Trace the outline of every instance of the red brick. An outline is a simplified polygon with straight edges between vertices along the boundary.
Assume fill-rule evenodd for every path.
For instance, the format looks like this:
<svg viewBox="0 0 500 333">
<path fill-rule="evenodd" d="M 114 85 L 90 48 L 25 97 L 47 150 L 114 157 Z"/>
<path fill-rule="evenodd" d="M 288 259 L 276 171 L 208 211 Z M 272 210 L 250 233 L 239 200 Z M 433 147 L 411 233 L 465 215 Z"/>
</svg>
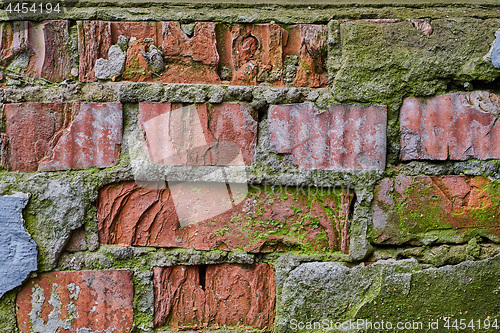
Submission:
<svg viewBox="0 0 500 333">
<path fill-rule="evenodd" d="M 299 55 L 299 61 L 297 73 L 292 86 L 309 87 L 325 87 L 327 84 L 327 72 L 326 68 L 327 50 L 327 27 L 324 25 L 300 24 L 292 27 L 289 31 L 288 41 L 284 51 L 285 55 Z"/>
<path fill-rule="evenodd" d="M 131 332 L 133 320 L 133 310 L 132 305 L 133 295 L 132 272 L 124 270 L 116 270 L 114 271 L 74 271 L 45 273 L 25 283 L 17 298 L 17 314 L 18 324 L 21 332 L 44 332 L 49 330 L 53 332 L 77 332 L 84 328 L 96 331 Z"/>
<path fill-rule="evenodd" d="M 271 150 L 276 153 L 292 154 L 293 163 L 304 169 L 361 170 L 385 170 L 386 142 L 386 123 L 387 111 L 385 106 L 339 105 L 330 105 L 327 110 L 320 110 L 312 103 L 303 103 L 299 104 L 279 105 L 271 106 L 269 112 L 269 124 L 271 139 Z"/>
<path fill-rule="evenodd" d="M 218 57 L 215 34 L 215 23 L 203 22 L 196 23 L 193 36 L 189 37 L 181 30 L 178 22 L 118 22 L 85 21 L 79 22 L 80 40 L 80 80 L 85 82 L 96 81 L 94 70 L 95 63 L 98 58 L 107 59 L 109 47 L 117 42 L 120 34 L 129 39 L 135 37 L 135 41 L 129 44 L 127 52 L 127 59 L 123 76 L 124 80 L 145 82 L 156 81 L 167 83 L 200 83 L 219 84 L 220 80 L 217 73 Z M 151 73 L 145 60 L 140 51 L 146 51 L 146 38 L 152 39 L 155 46 L 163 48 L 166 68 L 165 72 L 156 74 Z"/>
<path fill-rule="evenodd" d="M 232 199 L 228 194 L 227 185 L 223 183 L 170 183 L 168 188 L 158 190 L 142 188 L 131 182 L 107 186 L 100 190 L 97 203 L 97 214 L 100 242 L 106 244 L 193 248 L 201 250 L 221 249 L 226 250 L 242 249 L 247 251 L 256 252 L 282 251 L 292 249 L 302 249 L 312 251 L 339 251 L 348 252 L 349 226 L 349 209 L 353 196 L 352 191 L 336 189 L 299 189 L 289 188 L 277 189 L 258 187 L 247 190 L 246 184 L 240 185 L 230 184 Z"/>
<path fill-rule="evenodd" d="M 162 22 L 162 34 L 163 38 L 162 45 L 167 67 L 165 73 L 163 73 L 161 81 L 167 83 L 195 83 L 216 84 L 220 84 L 220 79 L 217 73 L 217 68 L 219 60 L 219 56 L 217 52 L 215 30 L 216 24 L 209 22 L 200 22 L 196 23 L 193 36 L 189 37 L 181 30 L 178 22 Z"/>
<path fill-rule="evenodd" d="M 97 59 L 102 58 L 107 59 L 109 49 L 112 44 L 111 35 L 111 23 L 102 21 L 80 21 L 78 24 L 78 30 L 79 38 L 78 42 L 79 54 L 79 80 L 83 82 L 91 82 L 97 80 L 95 76 L 94 69 Z"/>
<path fill-rule="evenodd" d="M 495 158 L 500 158 L 500 125 L 496 124 L 496 117 L 500 112 L 500 104 L 496 96 L 487 92 L 476 92 L 464 94 L 451 94 L 438 96 L 427 99 L 419 98 L 409 98 L 405 100 L 401 109 L 400 125 L 401 129 L 401 160 L 465 160 L 470 157 L 483 160 Z"/>
<path fill-rule="evenodd" d="M 121 103 L 84 103 L 22 103 L 6 104 L 4 110 L 6 125 L 6 132 L 9 142 L 7 168 L 11 170 L 29 172 L 40 170 L 52 170 L 83 169 L 93 167 L 107 167 L 116 164 L 118 160 L 121 141 L 122 125 Z"/>
<path fill-rule="evenodd" d="M 139 124 L 146 134 L 149 158 L 154 163 L 174 165 L 237 165 L 252 164 L 254 157 L 257 132 L 256 112 L 245 105 L 240 103 L 224 103 L 208 107 L 207 104 L 188 105 L 165 103 L 139 103 Z"/>
<path fill-rule="evenodd" d="M 275 296 L 275 284 L 274 273 L 269 264 L 242 265 L 234 264 L 221 264 L 223 265 L 160 267 L 154 267 L 155 305 L 155 325 L 167 324 L 173 327 L 194 328 L 243 325 L 263 329 L 273 327 Z"/>
<path fill-rule="evenodd" d="M 45 21 L 39 24 L 28 23 L 28 47 L 32 54 L 27 74 L 35 78 L 43 78 L 53 82 L 61 81 L 65 79 L 70 75 L 71 69 L 71 54 L 68 45 L 70 44 L 69 31 L 69 22 L 65 20 L 53 20 L 49 21 Z"/>
<path fill-rule="evenodd" d="M 287 34 L 285 30 L 276 24 L 246 25 L 237 24 L 230 28 L 226 26 L 221 26 L 219 40 L 220 44 L 219 49 L 221 60 L 221 65 L 231 70 L 232 74 L 231 84 L 240 85 L 255 85 L 261 82 L 266 82 L 271 83 L 275 86 L 283 86 L 282 74 L 283 64 L 283 47 Z"/>
<path fill-rule="evenodd" d="M 393 244 L 409 243 L 414 244 L 421 244 L 427 239 L 432 239 L 436 242 L 464 242 L 477 234 L 495 241 L 500 240 L 500 216 L 498 182 L 492 182 L 486 178 L 482 177 L 450 176 L 436 177 L 420 176 L 416 177 L 400 176 L 393 179 L 384 179 L 376 188 L 373 222 L 374 226 L 373 233 L 376 243 Z"/>
<path fill-rule="evenodd" d="M 24 22 L 5 22 L 1 23 L 0 37 L 0 58 L 4 67 L 16 56 L 23 51 L 25 47 L 28 43 L 28 22 L 22 21 Z"/>
<path fill-rule="evenodd" d="M 69 77 L 71 70 L 71 55 L 68 46 L 70 44 L 69 29 L 69 22 L 65 20 L 52 20 L 39 23 L 23 22 L 2 23 L 0 33 L 0 61 L 2 66 L 6 66 L 18 56 L 25 52 L 30 58 L 26 74 L 31 77 L 37 79 L 42 78 L 52 82 L 61 81 Z"/>
</svg>

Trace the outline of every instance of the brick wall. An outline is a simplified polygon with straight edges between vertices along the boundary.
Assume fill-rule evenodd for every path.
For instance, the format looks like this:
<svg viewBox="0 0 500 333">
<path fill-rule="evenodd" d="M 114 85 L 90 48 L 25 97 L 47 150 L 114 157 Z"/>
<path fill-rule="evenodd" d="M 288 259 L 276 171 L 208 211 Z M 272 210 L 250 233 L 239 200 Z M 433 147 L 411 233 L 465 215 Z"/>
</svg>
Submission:
<svg viewBox="0 0 500 333">
<path fill-rule="evenodd" d="M 316 3 L 309 5 L 286 3 L 168 3 L 128 4 L 81 2 L 54 16 L 11 14 L 0 22 L 0 224 L 0 332 L 157 332 L 214 330 L 220 332 L 293 332 L 409 330 L 445 330 L 462 319 L 473 332 L 499 322 L 500 206 L 500 8 L 487 0 L 471 3 L 438 1 L 432 4 L 418 0 L 413 6 L 396 3 Z"/>
</svg>

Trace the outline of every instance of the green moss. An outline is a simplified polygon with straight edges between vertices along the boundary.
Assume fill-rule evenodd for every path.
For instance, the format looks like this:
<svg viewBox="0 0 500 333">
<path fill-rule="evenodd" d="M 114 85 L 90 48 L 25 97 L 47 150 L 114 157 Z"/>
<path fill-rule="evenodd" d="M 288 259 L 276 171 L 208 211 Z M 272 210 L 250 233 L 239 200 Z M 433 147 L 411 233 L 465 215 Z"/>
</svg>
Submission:
<svg viewBox="0 0 500 333">
<path fill-rule="evenodd" d="M 17 325 L 16 312 L 16 295 L 19 288 L 17 288 L 11 291 L 10 291 L 3 295 L 3 296 L 0 300 L 0 332 L 4 332 L 15 333 L 19 332 Z"/>
</svg>

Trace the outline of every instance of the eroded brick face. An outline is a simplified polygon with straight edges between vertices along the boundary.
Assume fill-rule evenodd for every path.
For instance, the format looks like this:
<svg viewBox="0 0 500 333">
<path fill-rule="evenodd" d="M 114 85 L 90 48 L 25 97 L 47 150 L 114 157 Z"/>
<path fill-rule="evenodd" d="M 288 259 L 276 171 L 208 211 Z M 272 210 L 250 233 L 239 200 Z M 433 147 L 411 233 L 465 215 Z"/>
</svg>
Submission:
<svg viewBox="0 0 500 333">
<path fill-rule="evenodd" d="M 320 87 L 326 86 L 327 82 L 325 66 L 326 62 L 327 34 L 326 26 L 304 24 L 294 26 L 288 31 L 276 24 L 240 25 L 230 27 L 223 25 L 219 26 L 218 45 L 220 57 L 219 71 L 222 81 L 226 80 L 235 85 L 256 85 L 264 82 L 277 86 L 285 85 Z"/>
<path fill-rule="evenodd" d="M 6 165 L 9 170 L 28 172 L 54 170 L 83 169 L 93 167 L 108 167 L 117 163 L 119 158 L 122 135 L 122 109 L 120 103 L 97 103 L 79 102 L 77 103 L 14 103 L 5 105 L 3 112 L 6 124 L 5 136 L 8 140 L 8 151 Z"/>
<path fill-rule="evenodd" d="M 326 59 L 327 41 L 327 29 L 325 25 L 300 24 L 292 26 L 287 30 L 277 24 L 240 24 L 229 26 L 212 22 L 196 22 L 191 30 L 183 28 L 179 22 L 124 22 L 82 21 L 78 23 L 79 29 L 79 46 L 80 60 L 79 77 L 82 82 L 97 81 L 94 70 L 98 58 L 108 59 L 108 52 L 111 45 L 116 44 L 120 35 L 126 37 L 129 41 L 126 53 L 126 64 L 120 79 L 129 81 L 144 82 L 220 84 L 222 82 L 238 85 L 254 85 L 265 83 L 280 86 L 285 85 L 311 87 L 323 87 L 327 85 Z M 153 67 L 145 55 L 152 45 L 161 51 L 161 68 Z"/>
<path fill-rule="evenodd" d="M 264 264 L 245 265 L 231 264 L 196 266 L 154 267 L 155 303 L 155 326 L 166 324 L 175 327 L 194 328 L 202 328 L 208 326 L 234 326 L 239 325 L 255 327 L 262 329 L 272 327 L 274 318 L 275 288 L 274 272 L 270 265 Z"/>
<path fill-rule="evenodd" d="M 330 105 L 327 110 L 320 110 L 312 103 L 299 103 L 301 104 L 278 105 L 271 106 L 269 112 L 269 124 L 271 143 L 271 150 L 276 153 L 291 154 L 293 163 L 304 169 L 357 170 L 384 170 L 386 154 L 386 125 L 387 111 L 385 106 L 337 105 Z"/>
<path fill-rule="evenodd" d="M 483 160 L 495 158 L 500 158 L 500 126 L 496 121 L 496 117 L 500 112 L 500 101 L 497 95 L 487 92 L 475 92 L 464 94 L 451 94 L 438 96 L 426 99 L 420 98 L 409 98 L 405 100 L 401 109 L 400 125 L 401 129 L 401 160 L 465 160 L 469 158 L 474 158 Z"/>
<path fill-rule="evenodd" d="M 348 190 L 332 189 L 302 189 L 286 188 L 277 190 L 261 187 L 247 189 L 247 184 L 189 183 L 169 183 L 168 188 L 156 190 L 141 187 L 132 182 L 122 184 L 106 186 L 98 193 L 97 212 L 100 242 L 104 244 L 192 248 L 202 250 L 211 250 L 215 249 L 230 250 L 241 249 L 252 252 L 265 252 L 298 249 L 317 251 L 339 251 L 348 252 L 349 236 L 349 211 L 353 198 L 353 192 Z"/>
<path fill-rule="evenodd" d="M 17 298 L 17 312 L 18 324 L 21 332 L 77 332 L 89 330 L 93 332 L 131 332 L 133 320 L 133 311 L 132 307 L 133 295 L 132 272 L 125 270 L 114 270 L 112 271 L 72 271 L 45 273 L 25 283 Z"/>
<path fill-rule="evenodd" d="M 257 113 L 243 103 L 224 103 L 212 106 L 206 104 L 188 105 L 165 103 L 139 103 L 139 124 L 145 133 L 147 144 L 147 152 L 152 163 L 171 165 L 248 165 L 253 163 L 257 138 Z"/>
<path fill-rule="evenodd" d="M 69 34 L 69 21 L 65 20 L 50 20 L 37 23 L 35 22 L 6 22 L 1 24 L 0 35 L 1 44 L 0 47 L 0 58 L 2 66 L 13 66 L 12 71 L 20 70 L 29 76 L 36 79 L 42 78 L 51 82 L 59 82 L 69 77 L 71 70 L 71 52 L 69 46 L 71 42 Z"/>
<path fill-rule="evenodd" d="M 421 176 L 414 177 L 404 176 L 399 176 L 393 179 L 387 178 L 381 181 L 375 191 L 375 201 L 373 211 L 373 232 L 376 243 L 393 244 L 411 243 L 419 245 L 430 240 L 440 243 L 454 243 L 465 242 L 477 234 L 495 241 L 499 241 L 500 204 L 500 194 L 498 182 L 493 182 L 484 177 L 450 176 L 437 177 Z"/>
</svg>

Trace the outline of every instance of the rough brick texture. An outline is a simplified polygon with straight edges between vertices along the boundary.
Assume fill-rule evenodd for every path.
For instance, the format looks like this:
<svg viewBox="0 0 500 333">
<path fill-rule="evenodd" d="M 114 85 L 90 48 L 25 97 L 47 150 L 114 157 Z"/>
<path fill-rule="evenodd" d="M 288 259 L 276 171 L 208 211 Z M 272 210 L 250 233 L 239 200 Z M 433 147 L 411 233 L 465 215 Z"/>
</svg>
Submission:
<svg viewBox="0 0 500 333">
<path fill-rule="evenodd" d="M 386 142 L 386 106 L 334 105 L 330 105 L 327 110 L 320 110 L 312 103 L 301 103 L 303 104 L 275 105 L 271 106 L 269 112 L 269 125 L 271 137 L 271 150 L 276 153 L 291 154 L 293 159 L 293 163 L 305 169 L 362 170 L 383 170 L 385 166 Z"/>
<path fill-rule="evenodd" d="M 236 85 L 256 85 L 263 82 L 272 84 L 274 86 L 281 86 L 285 83 L 297 86 L 305 86 L 320 87 L 326 85 L 326 69 L 324 68 L 326 60 L 326 44 L 327 40 L 326 25 L 301 25 L 293 26 L 289 33 L 277 24 L 262 24 L 260 25 L 235 25 L 231 27 L 222 25 L 219 30 L 219 42 L 218 46 L 221 58 L 219 67 L 222 80 L 227 80 Z"/>
<path fill-rule="evenodd" d="M 281 192 L 261 187 L 253 188 L 247 193 L 246 185 L 231 184 L 231 198 L 224 183 L 219 186 L 213 183 L 176 183 L 166 189 L 156 190 L 142 188 L 134 183 L 121 184 L 104 187 L 100 192 L 97 206 L 100 238 L 101 243 L 127 245 L 194 248 L 202 250 L 221 249 L 227 250 L 242 249 L 253 252 L 265 252 L 298 248 L 318 251 L 339 250 L 348 251 L 349 208 L 353 196 L 352 192 L 330 189 L 285 189 Z"/>
<path fill-rule="evenodd" d="M 54 170 L 83 169 L 93 167 L 108 167 L 118 163 L 122 134 L 122 111 L 120 103 L 83 103 L 15 103 L 5 105 L 3 112 L 5 117 L 6 127 L 6 137 L 8 141 L 8 150 L 6 166 L 10 170 L 29 172 L 40 170 Z"/>
<path fill-rule="evenodd" d="M 139 103 L 139 123 L 146 135 L 149 159 L 154 163 L 173 165 L 246 165 L 253 163 L 257 136 L 257 115 L 255 111 L 242 103 L 223 103 L 209 107 L 208 104 L 188 105 L 165 103 Z"/>
<path fill-rule="evenodd" d="M 437 177 L 420 176 L 416 177 L 400 176 L 393 179 L 388 178 L 381 181 L 376 190 L 373 218 L 373 231 L 375 242 L 386 244 L 401 244 L 405 243 L 418 244 L 431 242 L 446 243 L 466 242 L 477 234 L 495 241 L 499 240 L 500 226 L 500 194 L 498 182 L 493 182 L 483 177 L 449 176 Z"/>
<path fill-rule="evenodd" d="M 124 270 L 117 270 L 113 271 L 73 271 L 46 273 L 28 281 L 19 293 L 17 300 L 17 306 L 18 322 L 21 332 L 130 332 L 132 328 L 133 317 L 132 306 L 133 295 L 132 272 Z"/>
<path fill-rule="evenodd" d="M 10 70 L 15 72 L 24 71 L 31 77 L 37 79 L 42 78 L 51 82 L 56 82 L 61 81 L 69 77 L 71 70 L 71 53 L 70 48 L 71 42 L 69 34 L 69 21 L 65 20 L 51 20 L 38 23 L 32 22 L 9 22 L 3 23 L 0 32 L 0 37 L 1 43 L 0 50 L 1 66 L 9 66 Z"/>
<path fill-rule="evenodd" d="M 159 267 L 154 267 L 155 307 L 155 325 L 166 324 L 176 327 L 181 326 L 185 328 L 202 328 L 208 326 L 232 326 L 241 325 L 254 327 L 262 329 L 272 327 L 274 317 L 275 287 L 274 272 L 269 264 L 242 265 L 232 264 L 221 264 L 223 265 Z"/>
<path fill-rule="evenodd" d="M 400 125 L 401 129 L 401 160 L 464 160 L 470 158 L 483 159 L 500 158 L 500 126 L 495 122 L 500 112 L 500 98 L 492 93 L 484 92 L 475 92 L 464 94 L 451 94 L 438 96 L 427 99 L 409 98 L 405 100 L 401 109 Z"/>
</svg>

